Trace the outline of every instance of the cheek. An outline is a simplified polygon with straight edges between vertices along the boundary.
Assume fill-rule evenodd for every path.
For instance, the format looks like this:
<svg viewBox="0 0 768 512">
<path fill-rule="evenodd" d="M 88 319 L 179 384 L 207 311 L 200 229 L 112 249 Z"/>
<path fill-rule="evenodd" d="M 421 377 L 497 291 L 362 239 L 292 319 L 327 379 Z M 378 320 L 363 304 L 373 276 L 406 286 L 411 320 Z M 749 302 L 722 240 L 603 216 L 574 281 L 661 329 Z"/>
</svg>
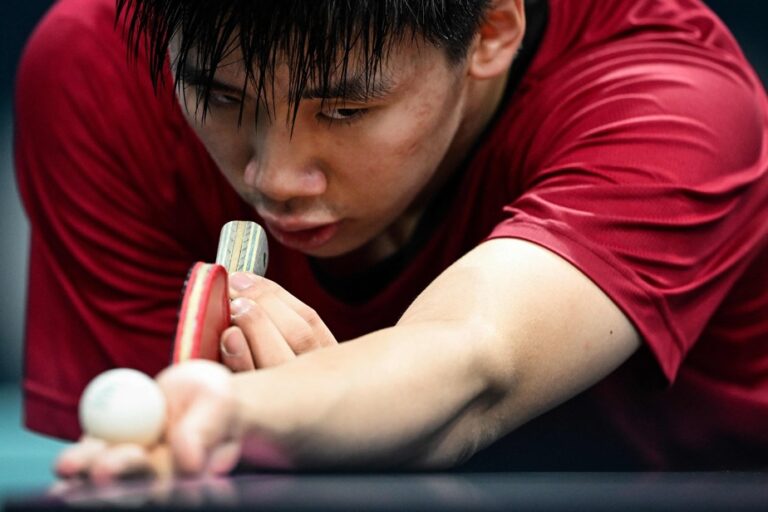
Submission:
<svg viewBox="0 0 768 512">
<path fill-rule="evenodd" d="M 455 132 L 456 102 L 448 99 L 443 95 L 434 94 L 435 99 L 431 101 L 416 100 L 387 111 L 373 124 L 358 132 L 354 138 L 344 139 L 343 147 L 337 147 L 337 154 L 345 154 L 345 161 L 333 166 L 339 169 L 354 169 L 354 173 L 347 176 L 359 193 L 364 190 L 375 198 L 398 195 L 398 202 L 409 200 L 431 179 L 438 167 Z"/>
<path fill-rule="evenodd" d="M 419 106 L 409 113 L 411 121 L 410 129 L 406 132 L 409 136 L 402 148 L 402 155 L 409 158 L 430 159 L 437 153 L 442 145 L 438 142 L 445 137 L 444 135 L 447 127 L 443 121 L 445 116 L 441 115 L 435 115 L 436 112 L 429 107 Z"/>
<path fill-rule="evenodd" d="M 236 178 L 242 175 L 250 157 L 250 152 L 247 142 L 237 130 L 231 129 L 222 123 L 215 122 L 211 118 L 207 118 L 204 124 L 196 123 L 191 126 L 220 170 L 233 184 L 238 185 Z"/>
<path fill-rule="evenodd" d="M 457 125 L 454 109 L 445 103 L 431 102 L 411 106 L 401 113 L 396 114 L 388 131 L 391 135 L 385 142 L 384 147 L 391 157 L 399 161 L 403 173 L 413 173 L 416 167 L 416 172 L 422 179 L 426 179 L 435 171 L 452 139 Z"/>
<path fill-rule="evenodd" d="M 186 121 L 196 134 L 220 170 L 234 183 L 233 178 L 242 172 L 250 157 L 249 147 L 246 134 L 239 126 L 237 119 L 230 119 L 231 116 L 223 115 L 210 111 L 206 115 L 204 122 L 197 110 L 196 100 L 193 94 L 185 94 L 177 93 L 177 98 Z"/>
<path fill-rule="evenodd" d="M 375 130 L 355 139 L 357 143 L 348 148 L 344 162 L 340 162 L 335 168 L 351 170 L 346 176 L 347 188 L 356 192 L 352 196 L 368 210 L 376 209 L 380 211 L 399 211 L 410 202 L 433 176 L 443 154 L 442 145 L 433 144 L 437 123 L 427 116 L 410 116 L 394 115 L 393 121 L 384 123 Z"/>
<path fill-rule="evenodd" d="M 430 159 L 441 157 L 456 130 L 460 116 L 460 96 L 456 88 L 446 85 L 432 87 L 427 86 L 411 95 L 409 100 L 405 103 L 396 115 L 401 121 L 399 129 L 400 137 L 399 151 L 403 156 Z M 453 82 L 447 77 L 441 77 L 434 82 L 441 84 L 449 84 Z"/>
</svg>

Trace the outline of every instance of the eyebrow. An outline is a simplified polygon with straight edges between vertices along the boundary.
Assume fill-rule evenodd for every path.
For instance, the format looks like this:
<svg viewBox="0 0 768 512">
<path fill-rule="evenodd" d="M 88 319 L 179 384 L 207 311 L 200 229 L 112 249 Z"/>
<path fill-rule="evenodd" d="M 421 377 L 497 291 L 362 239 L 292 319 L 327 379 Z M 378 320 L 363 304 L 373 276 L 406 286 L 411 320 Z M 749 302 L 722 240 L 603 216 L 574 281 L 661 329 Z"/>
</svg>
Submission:
<svg viewBox="0 0 768 512">
<path fill-rule="evenodd" d="M 237 87 L 210 77 L 208 70 L 201 69 L 186 65 L 179 72 L 178 81 L 184 84 L 195 86 L 202 86 L 207 85 L 212 89 L 228 92 L 241 94 L 243 91 L 242 87 Z"/>
<path fill-rule="evenodd" d="M 392 86 L 392 80 L 380 73 L 372 79 L 362 74 L 349 75 L 345 80 L 336 82 L 329 83 L 327 87 L 314 86 L 310 86 L 305 89 L 302 94 L 302 99 L 341 99 L 352 101 L 363 102 L 382 97 L 390 93 Z"/>
<path fill-rule="evenodd" d="M 302 93 L 302 99 L 341 99 L 352 101 L 363 102 L 382 97 L 390 93 L 393 84 L 389 78 L 380 73 L 371 80 L 366 78 L 364 74 L 357 74 L 349 76 L 344 81 L 330 82 L 326 88 L 316 85 L 306 87 Z M 209 85 L 209 89 L 232 93 L 242 94 L 243 90 L 242 86 L 236 86 L 210 77 L 208 70 L 196 68 L 186 64 L 179 72 L 178 80 L 183 83 L 194 86 L 202 86 Z"/>
</svg>

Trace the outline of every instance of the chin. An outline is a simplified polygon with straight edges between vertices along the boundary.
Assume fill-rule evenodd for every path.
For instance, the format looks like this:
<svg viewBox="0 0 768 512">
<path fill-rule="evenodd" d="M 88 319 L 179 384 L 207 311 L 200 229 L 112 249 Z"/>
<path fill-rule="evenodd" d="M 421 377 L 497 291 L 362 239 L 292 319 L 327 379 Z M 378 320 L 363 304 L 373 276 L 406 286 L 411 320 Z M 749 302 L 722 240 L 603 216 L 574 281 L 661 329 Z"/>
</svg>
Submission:
<svg viewBox="0 0 768 512">
<path fill-rule="evenodd" d="M 345 246 L 340 244 L 331 243 L 324 246 L 309 250 L 302 251 L 305 255 L 316 258 L 323 259 L 330 259 L 347 255 L 355 252 L 358 247 Z"/>
<path fill-rule="evenodd" d="M 314 258 L 323 259 L 329 259 L 351 257 L 365 260 L 372 241 L 376 237 L 372 236 L 364 238 L 344 238 L 338 237 L 331 240 L 322 246 L 301 251 L 306 255 Z"/>
</svg>

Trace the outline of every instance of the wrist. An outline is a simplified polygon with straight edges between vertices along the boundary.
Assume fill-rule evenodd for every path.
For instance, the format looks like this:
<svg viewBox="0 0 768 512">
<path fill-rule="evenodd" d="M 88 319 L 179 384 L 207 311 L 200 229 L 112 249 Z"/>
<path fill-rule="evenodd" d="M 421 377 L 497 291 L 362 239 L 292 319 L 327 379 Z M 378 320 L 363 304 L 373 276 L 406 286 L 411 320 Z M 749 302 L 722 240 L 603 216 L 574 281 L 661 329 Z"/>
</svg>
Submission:
<svg viewBox="0 0 768 512">
<path fill-rule="evenodd" d="M 288 450 L 291 428 L 288 420 L 283 417 L 287 408 L 272 407 L 273 401 L 260 371 L 234 373 L 231 378 L 231 384 L 235 401 L 234 429 L 242 443 L 242 452 L 241 459 L 246 465 L 257 468 L 290 470 L 297 468 Z"/>
</svg>

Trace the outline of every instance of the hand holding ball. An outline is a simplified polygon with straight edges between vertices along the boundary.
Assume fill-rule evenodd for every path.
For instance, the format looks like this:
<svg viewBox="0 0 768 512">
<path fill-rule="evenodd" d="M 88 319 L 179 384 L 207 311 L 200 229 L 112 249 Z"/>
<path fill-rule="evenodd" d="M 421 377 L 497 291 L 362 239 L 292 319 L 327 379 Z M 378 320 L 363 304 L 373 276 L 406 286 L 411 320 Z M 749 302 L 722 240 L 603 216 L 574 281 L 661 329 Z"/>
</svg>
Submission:
<svg viewBox="0 0 768 512">
<path fill-rule="evenodd" d="M 106 371 L 91 381 L 85 389 L 79 404 L 79 419 L 84 432 L 90 436 L 112 443 L 134 443 L 149 446 L 157 442 L 162 434 L 166 419 L 166 403 L 164 395 L 154 380 L 148 376 L 136 370 L 123 368 Z"/>
</svg>

